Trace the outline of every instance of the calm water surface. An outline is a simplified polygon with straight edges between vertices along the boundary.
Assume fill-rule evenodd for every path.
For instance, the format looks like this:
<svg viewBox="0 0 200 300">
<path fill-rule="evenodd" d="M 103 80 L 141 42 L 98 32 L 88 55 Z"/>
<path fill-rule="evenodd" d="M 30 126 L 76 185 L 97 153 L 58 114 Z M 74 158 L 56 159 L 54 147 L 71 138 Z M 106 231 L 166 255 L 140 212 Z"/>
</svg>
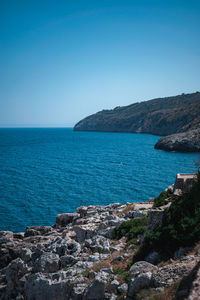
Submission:
<svg viewBox="0 0 200 300">
<path fill-rule="evenodd" d="M 0 129 L 0 230 L 24 231 L 27 225 L 51 225 L 55 223 L 55 218 L 58 213 L 75 211 L 76 207 L 84 205 L 105 205 L 116 202 L 124 203 L 128 202 L 145 201 L 150 197 L 155 197 L 169 185 L 173 183 L 177 172 L 191 172 L 195 171 L 194 162 L 198 160 L 199 154 L 170 153 L 154 150 L 154 145 L 159 137 L 145 134 L 106 133 L 86 132 L 74 132 L 70 129 L 57 129 Z"/>
</svg>

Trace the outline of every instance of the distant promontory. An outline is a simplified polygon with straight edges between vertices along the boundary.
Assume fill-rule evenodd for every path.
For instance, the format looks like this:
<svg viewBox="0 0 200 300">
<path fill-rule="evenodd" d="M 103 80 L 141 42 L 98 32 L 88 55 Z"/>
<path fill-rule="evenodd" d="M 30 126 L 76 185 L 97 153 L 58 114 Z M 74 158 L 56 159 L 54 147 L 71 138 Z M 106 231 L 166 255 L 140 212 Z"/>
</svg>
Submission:
<svg viewBox="0 0 200 300">
<path fill-rule="evenodd" d="M 139 102 L 126 106 L 121 107 L 119 106 L 111 110 L 103 110 L 87 117 L 77 123 L 74 128 L 75 131 L 92 131 L 115 132 L 140 133 L 147 133 L 157 135 L 166 136 L 179 133 L 188 132 L 184 135 L 178 135 L 177 140 L 174 136 L 171 140 L 171 146 L 167 149 L 160 144 L 155 148 L 171 151 L 186 151 L 195 152 L 200 151 L 200 139 L 199 135 L 200 121 L 200 92 L 186 94 L 163 98 L 159 98 L 143 102 Z M 195 150 L 191 142 L 195 132 Z M 184 137 L 184 145 L 188 144 L 183 150 L 181 137 Z M 174 140 L 176 142 L 176 148 L 172 146 Z M 177 146 L 179 143 L 181 147 Z"/>
</svg>

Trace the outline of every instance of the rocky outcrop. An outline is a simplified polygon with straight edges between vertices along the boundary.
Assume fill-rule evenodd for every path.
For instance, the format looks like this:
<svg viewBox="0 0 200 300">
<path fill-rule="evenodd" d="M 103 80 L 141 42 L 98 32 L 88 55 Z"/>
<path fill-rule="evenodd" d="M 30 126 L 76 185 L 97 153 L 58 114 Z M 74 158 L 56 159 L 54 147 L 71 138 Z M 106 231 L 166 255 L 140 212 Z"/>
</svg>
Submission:
<svg viewBox="0 0 200 300">
<path fill-rule="evenodd" d="M 128 204 L 122 205 L 118 203 L 114 203 L 107 206 L 98 206 L 78 207 L 76 213 L 64 214 L 59 214 L 56 218 L 56 224 L 52 226 L 28 226 L 24 234 L 20 233 L 16 234 L 6 231 L 0 232 L 0 290 L 1 300 L 16 299 L 20 296 L 19 300 L 26 299 L 31 300 L 35 299 L 62 300 L 87 300 L 110 299 L 114 298 L 114 292 L 123 293 L 127 291 L 128 287 L 126 283 L 118 281 L 116 275 L 114 275 L 112 267 L 103 267 L 94 272 L 93 267 L 98 263 L 103 265 L 105 260 L 112 261 L 115 266 L 125 258 L 130 256 L 129 251 L 121 240 L 117 241 L 112 239 L 112 230 L 123 222 L 134 217 L 134 208 Z M 131 212 L 130 216 L 126 215 L 129 208 Z M 123 250 L 125 256 L 120 255 Z M 145 209 L 145 215 L 149 209 Z"/>
<path fill-rule="evenodd" d="M 77 213 L 62 213 L 64 214 L 60 214 L 56 216 L 56 225 L 59 226 L 63 226 L 63 227 L 69 224 L 74 222 L 76 219 L 80 218 L 80 215 Z"/>
<path fill-rule="evenodd" d="M 145 261 L 141 261 L 134 263 L 131 267 L 129 271 L 129 273 L 131 277 L 135 277 L 140 274 L 146 272 L 153 272 L 157 271 L 158 268 L 154 265 Z"/>
<path fill-rule="evenodd" d="M 199 262 L 200 258 L 199 256 L 192 255 L 194 256 L 187 256 L 182 260 L 180 260 L 180 262 L 170 264 L 160 268 L 155 272 L 153 273 L 152 278 L 152 283 L 154 287 L 168 287 L 174 283 L 175 282 L 181 279 L 185 276 L 189 274 L 194 267 L 198 262 Z"/>
<path fill-rule="evenodd" d="M 134 264 L 133 265 L 130 270 L 131 279 L 128 286 L 128 295 L 126 300 L 134 299 L 135 295 L 142 289 L 149 289 L 147 288 L 156 289 L 163 289 L 171 286 L 175 283 L 184 278 L 192 271 L 194 267 L 199 265 L 200 257 L 199 255 L 192 255 L 190 256 L 186 256 L 179 261 L 170 263 L 163 267 L 159 268 L 155 266 L 142 261 Z M 199 299 L 197 298 L 192 298 L 192 295 L 198 295 L 199 291 L 199 282 L 198 284 L 199 276 L 198 278 L 199 273 L 197 272 L 196 276 L 193 283 L 190 291 L 191 299 Z M 185 294 L 188 296 L 189 290 L 184 290 Z M 187 299 L 185 298 L 179 298 L 177 297 L 173 299 Z M 132 272 L 131 269 L 134 271 L 136 272 Z"/>
<path fill-rule="evenodd" d="M 60 259 L 58 255 L 54 253 L 48 252 L 46 252 L 43 254 L 35 261 L 34 266 L 34 271 L 37 272 L 52 273 L 58 271 L 60 266 Z"/>
<path fill-rule="evenodd" d="M 134 299 L 134 297 L 138 291 L 139 292 L 141 289 L 145 289 L 150 287 L 151 285 L 152 277 L 152 273 L 150 272 L 145 272 L 140 274 L 135 278 L 130 280 L 128 290 L 128 299 Z"/>
<path fill-rule="evenodd" d="M 105 289 L 108 279 L 109 281 L 109 277 L 108 273 L 102 272 L 100 272 L 100 273 L 96 275 L 94 279 L 90 284 L 85 291 L 83 296 L 83 300 L 100 300 L 105 298 Z"/>
<path fill-rule="evenodd" d="M 0 300 L 7 300 L 13 299 L 22 300 L 56 300 L 103 300 L 123 298 L 128 300 L 133 299 L 141 289 L 152 289 L 157 290 L 167 288 L 190 273 L 200 261 L 200 251 L 186 257 L 189 248 L 181 248 L 173 254 L 175 260 L 170 260 L 164 267 L 155 266 L 160 261 L 159 253 L 152 251 L 144 259 L 133 264 L 128 271 L 127 267 L 132 260 L 134 249 L 135 240 L 139 241 L 140 235 L 129 245 L 125 236 L 117 240 L 113 240 L 113 231 L 115 227 L 126 221 L 143 217 L 147 215 L 148 219 L 147 233 L 152 231 L 157 225 L 162 225 L 164 207 L 158 210 L 152 210 L 153 203 L 145 203 L 123 204 L 115 203 L 105 206 L 98 206 L 78 207 L 76 213 L 61 214 L 56 217 L 56 224 L 52 226 L 28 226 L 25 233 L 14 233 L 7 231 L 0 232 Z M 198 272 L 190 293 L 191 298 L 199 293 L 198 278 Z"/>
<path fill-rule="evenodd" d="M 189 130 L 198 128 L 200 123 L 200 92 L 189 94 L 183 94 L 178 96 L 172 97 L 155 99 L 148 101 L 133 104 L 128 106 L 118 107 L 112 110 L 104 110 L 85 118 L 76 124 L 74 128 L 75 131 L 98 131 L 119 132 L 148 133 L 158 135 L 168 135 L 179 132 L 183 132 Z"/>
<path fill-rule="evenodd" d="M 197 130 L 192 130 L 182 133 L 175 134 L 159 139 L 155 146 L 155 149 L 159 149 L 167 151 L 187 152 L 200 152 L 200 129 L 195 129 Z"/>
<path fill-rule="evenodd" d="M 197 271 L 196 270 L 195 274 L 196 272 L 195 277 L 192 283 L 191 290 L 190 288 L 188 300 L 196 300 L 200 299 L 200 261 L 196 267 Z"/>
<path fill-rule="evenodd" d="M 69 277 L 66 272 L 62 271 L 52 274 L 35 273 L 30 275 L 25 283 L 24 290 L 25 299 L 29 300 L 33 300 L 35 299 L 40 300 L 49 299 L 63 300 L 70 299 L 70 295 L 74 294 L 74 299 L 78 299 L 78 292 L 76 288 L 80 285 L 84 290 L 85 286 L 85 281 L 83 277 L 76 277 L 78 276 Z"/>
</svg>

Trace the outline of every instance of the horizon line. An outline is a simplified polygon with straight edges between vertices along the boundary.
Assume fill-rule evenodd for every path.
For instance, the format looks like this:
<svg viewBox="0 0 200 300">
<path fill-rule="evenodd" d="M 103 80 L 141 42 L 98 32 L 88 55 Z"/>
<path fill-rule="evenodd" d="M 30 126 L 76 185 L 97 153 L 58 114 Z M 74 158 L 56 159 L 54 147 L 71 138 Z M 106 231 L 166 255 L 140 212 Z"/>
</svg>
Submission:
<svg viewBox="0 0 200 300">
<path fill-rule="evenodd" d="M 28 128 L 32 129 L 36 129 L 36 128 L 40 129 L 45 128 L 43 129 L 48 128 L 59 128 L 57 129 L 61 128 L 64 129 L 64 128 L 68 129 L 67 128 L 69 129 L 75 127 L 73 126 L 9 126 L 1 127 L 0 125 L 0 129 L 30 129 Z"/>
</svg>

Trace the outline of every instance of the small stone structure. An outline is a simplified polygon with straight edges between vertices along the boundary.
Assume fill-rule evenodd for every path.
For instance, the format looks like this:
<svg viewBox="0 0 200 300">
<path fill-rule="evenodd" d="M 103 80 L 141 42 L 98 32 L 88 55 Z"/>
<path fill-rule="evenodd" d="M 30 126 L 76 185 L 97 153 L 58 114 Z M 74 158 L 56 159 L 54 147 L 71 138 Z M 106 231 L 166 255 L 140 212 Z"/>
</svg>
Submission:
<svg viewBox="0 0 200 300">
<path fill-rule="evenodd" d="M 175 195 L 179 195 L 183 193 L 189 192 L 192 186 L 193 181 L 196 176 L 196 174 L 177 174 L 173 190 L 173 192 Z"/>
<path fill-rule="evenodd" d="M 154 229 L 158 226 L 162 224 L 163 217 L 164 213 L 164 210 L 152 209 L 151 209 L 148 214 L 148 222 L 147 227 L 146 234 L 148 234 Z"/>
</svg>

